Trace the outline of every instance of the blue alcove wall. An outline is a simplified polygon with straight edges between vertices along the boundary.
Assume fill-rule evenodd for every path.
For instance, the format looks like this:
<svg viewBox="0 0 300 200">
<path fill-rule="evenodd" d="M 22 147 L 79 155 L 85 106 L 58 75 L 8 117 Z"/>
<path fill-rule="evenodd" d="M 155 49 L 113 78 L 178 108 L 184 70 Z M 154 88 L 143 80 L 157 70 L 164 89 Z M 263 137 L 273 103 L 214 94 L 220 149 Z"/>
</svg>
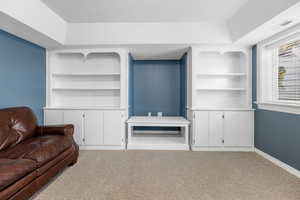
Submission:
<svg viewBox="0 0 300 200">
<path fill-rule="evenodd" d="M 179 60 L 134 60 L 130 55 L 129 64 L 129 116 L 146 116 L 150 111 L 153 115 L 157 115 L 157 112 L 163 112 L 164 116 L 186 116 L 186 78 L 187 58 L 186 54 Z"/>
</svg>

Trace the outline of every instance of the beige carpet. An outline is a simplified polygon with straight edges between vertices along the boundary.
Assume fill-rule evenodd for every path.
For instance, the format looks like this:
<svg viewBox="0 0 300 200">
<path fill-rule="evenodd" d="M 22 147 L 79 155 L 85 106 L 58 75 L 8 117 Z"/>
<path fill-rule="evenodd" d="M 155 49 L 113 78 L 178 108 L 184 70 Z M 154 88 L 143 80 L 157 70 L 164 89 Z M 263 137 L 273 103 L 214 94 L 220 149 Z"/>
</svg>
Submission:
<svg viewBox="0 0 300 200">
<path fill-rule="evenodd" d="M 74 166 L 66 170 L 51 183 L 42 190 L 39 194 L 34 197 L 34 200 L 300 200 L 300 179 L 290 174 L 254 153 L 202 152 L 158 151 L 81 151 L 79 162 Z"/>
</svg>

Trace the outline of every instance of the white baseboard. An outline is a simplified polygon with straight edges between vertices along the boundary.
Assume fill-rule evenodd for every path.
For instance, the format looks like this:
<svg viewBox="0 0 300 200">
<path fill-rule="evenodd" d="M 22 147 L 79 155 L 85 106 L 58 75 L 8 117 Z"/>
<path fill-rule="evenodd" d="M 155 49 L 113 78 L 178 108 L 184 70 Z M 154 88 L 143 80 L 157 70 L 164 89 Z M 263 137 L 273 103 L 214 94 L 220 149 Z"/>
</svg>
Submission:
<svg viewBox="0 0 300 200">
<path fill-rule="evenodd" d="M 159 144 L 161 145 L 153 144 L 128 144 L 127 146 L 127 150 L 181 150 L 188 151 L 190 150 L 189 145 L 181 145 L 173 144 L 175 145 L 165 144 Z"/>
<path fill-rule="evenodd" d="M 80 146 L 79 149 L 82 150 L 124 150 L 127 148 L 124 146 Z"/>
<path fill-rule="evenodd" d="M 255 147 L 255 152 L 259 155 L 275 164 L 276 165 L 280 167 L 285 170 L 291 174 L 295 175 L 296 177 L 300 178 L 300 171 L 292 167 L 285 163 L 270 155 L 256 148 Z"/>
<path fill-rule="evenodd" d="M 252 147 L 202 147 L 192 146 L 191 149 L 193 151 L 208 151 L 225 152 L 254 152 L 254 148 Z"/>
</svg>

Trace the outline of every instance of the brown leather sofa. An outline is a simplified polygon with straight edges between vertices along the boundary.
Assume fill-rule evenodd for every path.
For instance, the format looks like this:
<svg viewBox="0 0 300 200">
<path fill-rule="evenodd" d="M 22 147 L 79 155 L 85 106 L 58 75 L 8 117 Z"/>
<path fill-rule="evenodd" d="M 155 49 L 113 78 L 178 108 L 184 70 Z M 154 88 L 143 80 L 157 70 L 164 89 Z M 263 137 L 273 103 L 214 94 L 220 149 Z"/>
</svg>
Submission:
<svg viewBox="0 0 300 200">
<path fill-rule="evenodd" d="M 47 126 L 37 126 L 37 120 L 31 109 L 26 107 L 14 108 L 0 109 L 0 200 L 22 200 L 30 198 L 33 194 L 49 181 L 55 175 L 67 166 L 75 164 L 77 162 L 78 154 L 78 145 L 74 142 L 73 135 L 74 128 L 73 125 Z"/>
</svg>

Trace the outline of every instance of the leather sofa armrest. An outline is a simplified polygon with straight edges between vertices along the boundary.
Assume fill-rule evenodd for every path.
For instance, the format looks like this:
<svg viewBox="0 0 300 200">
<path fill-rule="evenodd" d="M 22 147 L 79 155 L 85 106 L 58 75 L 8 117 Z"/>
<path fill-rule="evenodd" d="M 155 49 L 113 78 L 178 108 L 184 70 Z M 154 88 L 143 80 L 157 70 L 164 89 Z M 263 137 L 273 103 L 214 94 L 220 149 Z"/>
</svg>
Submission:
<svg viewBox="0 0 300 200">
<path fill-rule="evenodd" d="M 69 124 L 65 125 L 61 125 L 43 126 L 38 126 L 36 131 L 38 135 L 64 135 L 69 137 L 73 137 L 74 130 L 74 126 L 72 124 Z"/>
</svg>

